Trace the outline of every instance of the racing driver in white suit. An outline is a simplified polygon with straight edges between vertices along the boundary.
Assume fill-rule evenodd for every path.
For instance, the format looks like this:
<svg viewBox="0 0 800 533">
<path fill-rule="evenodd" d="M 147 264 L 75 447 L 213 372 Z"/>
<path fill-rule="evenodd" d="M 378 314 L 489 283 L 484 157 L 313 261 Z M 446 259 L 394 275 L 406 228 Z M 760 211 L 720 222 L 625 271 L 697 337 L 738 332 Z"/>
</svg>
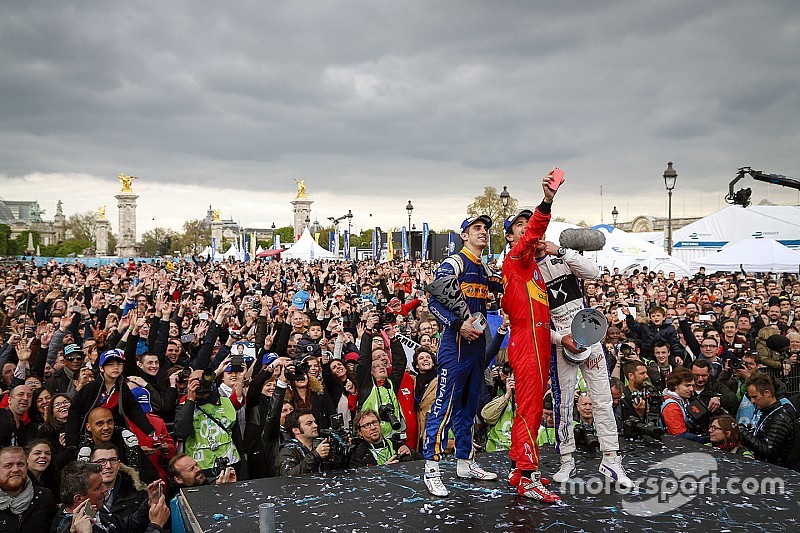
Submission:
<svg viewBox="0 0 800 533">
<path fill-rule="evenodd" d="M 576 466 L 573 454 L 576 448 L 574 435 L 573 408 L 579 366 L 564 357 L 565 348 L 573 353 L 579 352 L 570 333 L 570 328 L 573 318 L 585 306 L 579 279 L 592 280 L 600 278 L 600 270 L 597 264 L 573 250 L 563 248 L 551 242 L 546 242 L 546 246 L 537 259 L 539 268 L 546 282 L 551 318 L 551 341 L 557 353 L 551 359 L 550 375 L 554 405 L 557 450 L 560 455 L 561 467 L 553 477 L 553 482 L 564 483 L 576 474 Z M 579 365 L 594 407 L 594 423 L 603 456 L 599 471 L 625 489 L 633 488 L 633 483 L 624 470 L 619 452 L 619 443 L 609 382 L 609 376 L 603 348 L 599 342 L 591 346 L 591 354 Z"/>
</svg>

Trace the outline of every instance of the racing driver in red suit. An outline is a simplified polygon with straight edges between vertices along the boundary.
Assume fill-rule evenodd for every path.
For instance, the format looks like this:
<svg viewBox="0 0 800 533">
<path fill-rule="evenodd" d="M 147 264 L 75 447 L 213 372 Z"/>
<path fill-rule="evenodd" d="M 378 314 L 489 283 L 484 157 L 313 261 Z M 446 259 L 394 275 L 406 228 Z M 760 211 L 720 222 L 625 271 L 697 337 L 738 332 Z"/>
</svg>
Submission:
<svg viewBox="0 0 800 533">
<path fill-rule="evenodd" d="M 510 336 L 508 346 L 509 363 L 513 371 L 516 385 L 516 411 L 512 426 L 510 456 L 513 467 L 508 481 L 516 487 L 520 495 L 548 503 L 556 503 L 561 499 L 544 486 L 538 469 L 539 451 L 536 442 L 542 417 L 543 399 L 549 375 L 551 346 L 549 309 L 545 282 L 536 262 L 537 246 L 544 246 L 542 239 L 550 220 L 551 205 L 556 192 L 549 188 L 551 173 L 542 180 L 544 199 L 534 212 L 524 210 L 506 219 L 504 225 L 507 240 L 511 247 L 504 260 L 502 269 L 504 290 L 501 306 L 510 319 Z"/>
</svg>

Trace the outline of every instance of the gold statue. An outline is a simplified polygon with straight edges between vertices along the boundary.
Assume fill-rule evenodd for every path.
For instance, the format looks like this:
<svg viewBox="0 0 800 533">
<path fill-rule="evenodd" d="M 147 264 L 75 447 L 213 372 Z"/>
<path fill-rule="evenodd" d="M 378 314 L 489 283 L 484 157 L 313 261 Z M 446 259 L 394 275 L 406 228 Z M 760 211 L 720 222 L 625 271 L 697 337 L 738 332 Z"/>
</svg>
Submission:
<svg viewBox="0 0 800 533">
<path fill-rule="evenodd" d="M 97 208 L 97 219 L 100 220 L 105 220 L 106 211 L 106 207 L 107 206 L 103 205 Z"/>
<path fill-rule="evenodd" d="M 212 221 L 217 222 L 218 222 L 222 219 L 220 219 L 220 214 L 221 214 L 220 210 L 213 210 L 212 213 Z"/>
<path fill-rule="evenodd" d="M 121 172 L 118 177 L 122 184 L 122 188 L 121 192 L 133 192 L 132 187 L 132 183 L 134 179 L 139 179 L 135 176 L 128 176 Z"/>
<path fill-rule="evenodd" d="M 294 180 L 297 184 L 297 194 L 296 198 L 301 199 L 308 198 L 306 191 L 306 187 L 304 181 L 305 180 L 300 180 L 294 179 Z"/>
</svg>

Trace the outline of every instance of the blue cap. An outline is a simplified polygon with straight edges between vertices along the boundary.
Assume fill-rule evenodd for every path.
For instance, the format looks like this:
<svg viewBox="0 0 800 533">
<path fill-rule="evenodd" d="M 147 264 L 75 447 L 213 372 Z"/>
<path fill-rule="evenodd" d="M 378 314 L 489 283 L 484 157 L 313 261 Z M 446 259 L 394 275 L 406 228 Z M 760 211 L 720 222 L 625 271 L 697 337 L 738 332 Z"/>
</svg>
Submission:
<svg viewBox="0 0 800 533">
<path fill-rule="evenodd" d="M 462 233 L 466 231 L 468 227 L 476 222 L 480 221 L 484 222 L 487 229 L 491 228 L 492 224 L 492 220 L 489 216 L 484 214 L 479 216 L 471 217 L 466 218 L 462 223 L 460 229 Z"/>
<path fill-rule="evenodd" d="M 262 358 L 262 366 L 268 366 L 278 358 L 278 354 L 277 354 L 273 352 L 266 352 Z"/>
<path fill-rule="evenodd" d="M 123 351 L 119 349 L 111 349 L 113 350 L 108 350 L 102 353 L 99 359 L 98 365 L 101 367 L 105 365 L 110 359 L 117 359 L 123 362 L 125 361 L 125 357 Z"/>
<path fill-rule="evenodd" d="M 130 390 L 134 396 L 139 403 L 141 407 L 143 412 L 148 413 L 152 411 L 150 395 L 149 391 L 142 387 L 136 387 Z"/>
<path fill-rule="evenodd" d="M 533 215 L 533 211 L 526 209 L 524 209 L 515 215 L 512 215 L 505 219 L 504 224 L 504 230 L 506 234 L 511 233 L 511 229 L 513 225 L 517 220 L 519 218 L 524 216 L 529 220 Z"/>
</svg>

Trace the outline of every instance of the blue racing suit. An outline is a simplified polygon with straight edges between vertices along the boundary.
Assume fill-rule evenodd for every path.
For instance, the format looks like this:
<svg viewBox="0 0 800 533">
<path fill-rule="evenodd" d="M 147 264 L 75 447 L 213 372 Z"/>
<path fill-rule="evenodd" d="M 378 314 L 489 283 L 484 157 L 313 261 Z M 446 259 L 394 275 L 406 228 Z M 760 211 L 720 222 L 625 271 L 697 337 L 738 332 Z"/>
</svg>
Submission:
<svg viewBox="0 0 800 533">
<path fill-rule="evenodd" d="M 449 430 L 453 428 L 455 436 L 456 458 L 467 459 L 472 455 L 472 427 L 477 411 L 486 345 L 485 335 L 471 342 L 461 338 L 459 333 L 464 320 L 432 296 L 428 308 L 445 327 L 440 343 L 437 358 L 438 381 L 436 395 L 426 423 L 423 456 L 429 460 L 439 460 L 447 444 Z M 486 303 L 489 292 L 502 292 L 501 278 L 494 273 L 465 247 L 460 252 L 444 260 L 436 271 L 436 279 L 451 276 L 457 277 L 461 294 L 470 312 L 486 314 Z"/>
</svg>

